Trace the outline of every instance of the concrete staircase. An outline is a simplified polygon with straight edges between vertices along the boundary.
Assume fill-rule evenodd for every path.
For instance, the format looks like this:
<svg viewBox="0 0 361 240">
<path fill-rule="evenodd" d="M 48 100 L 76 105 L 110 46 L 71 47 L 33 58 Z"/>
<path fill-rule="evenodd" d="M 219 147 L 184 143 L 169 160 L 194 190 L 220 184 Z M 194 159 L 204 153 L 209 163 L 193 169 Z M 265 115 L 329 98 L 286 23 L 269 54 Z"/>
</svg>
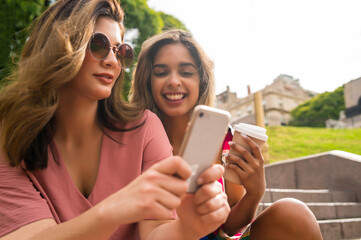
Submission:
<svg viewBox="0 0 361 240">
<path fill-rule="evenodd" d="M 266 172 L 267 189 L 259 207 L 259 212 L 265 209 L 272 203 L 282 198 L 291 197 L 298 199 L 306 203 L 315 215 L 319 223 L 324 240 L 332 240 L 361 239 L 361 156 L 340 151 L 325 152 L 327 153 L 318 154 L 296 159 L 283 161 L 279 163 L 269 164 L 265 166 Z"/>
</svg>

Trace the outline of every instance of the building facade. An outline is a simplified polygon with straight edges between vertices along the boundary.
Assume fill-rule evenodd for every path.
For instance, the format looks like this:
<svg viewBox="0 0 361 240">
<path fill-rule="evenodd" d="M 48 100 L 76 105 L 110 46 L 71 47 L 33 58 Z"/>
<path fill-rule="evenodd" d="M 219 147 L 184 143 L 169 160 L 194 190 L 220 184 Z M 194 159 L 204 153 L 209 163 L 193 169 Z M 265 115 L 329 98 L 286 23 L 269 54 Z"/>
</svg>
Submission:
<svg viewBox="0 0 361 240">
<path fill-rule="evenodd" d="M 291 119 L 290 111 L 302 103 L 316 95 L 317 93 L 303 89 L 299 84 L 299 80 L 287 75 L 279 75 L 273 82 L 271 85 L 267 85 L 264 89 L 260 90 L 262 94 L 265 123 L 266 125 L 273 126 L 286 125 Z M 237 97 L 236 93 L 230 91 L 229 87 L 226 88 L 228 89 L 217 96 L 217 107 L 228 111 L 232 114 L 231 124 L 232 126 L 240 122 L 252 124 L 255 124 L 255 112 L 253 100 L 253 95 L 248 87 L 248 96 L 241 98 Z"/>
<path fill-rule="evenodd" d="M 340 113 L 340 119 L 344 124 L 346 128 L 357 128 L 361 127 L 361 78 L 359 78 L 349 82 L 344 85 L 344 95 L 345 107 L 345 111 Z"/>
</svg>

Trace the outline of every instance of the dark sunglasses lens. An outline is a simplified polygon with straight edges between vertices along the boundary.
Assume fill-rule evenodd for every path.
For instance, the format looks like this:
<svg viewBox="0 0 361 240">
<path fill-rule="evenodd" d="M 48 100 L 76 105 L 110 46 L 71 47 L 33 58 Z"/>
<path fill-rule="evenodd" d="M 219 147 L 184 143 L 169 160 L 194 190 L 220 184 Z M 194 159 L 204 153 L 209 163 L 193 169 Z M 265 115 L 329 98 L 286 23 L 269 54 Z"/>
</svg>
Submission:
<svg viewBox="0 0 361 240">
<path fill-rule="evenodd" d="M 101 60 L 105 58 L 108 54 L 110 50 L 110 43 L 107 37 L 103 34 L 97 33 L 99 34 L 94 34 L 90 42 L 90 50 L 94 58 Z"/>
<path fill-rule="evenodd" d="M 123 43 L 118 48 L 117 55 L 116 53 L 119 62 L 120 62 L 122 68 L 125 69 L 130 67 L 133 62 L 134 57 L 134 53 L 133 49 L 130 45 Z"/>
</svg>

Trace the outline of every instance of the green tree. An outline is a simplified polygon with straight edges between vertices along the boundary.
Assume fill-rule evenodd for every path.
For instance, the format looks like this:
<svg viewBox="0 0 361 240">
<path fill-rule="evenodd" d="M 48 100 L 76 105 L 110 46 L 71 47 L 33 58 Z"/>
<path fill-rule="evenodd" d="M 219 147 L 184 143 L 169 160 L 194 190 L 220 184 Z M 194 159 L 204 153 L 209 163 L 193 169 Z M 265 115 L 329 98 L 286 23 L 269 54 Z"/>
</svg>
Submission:
<svg viewBox="0 0 361 240">
<path fill-rule="evenodd" d="M 23 45 L 29 32 L 27 30 L 35 18 L 37 18 L 54 0 L 0 0 L 0 11 L 0 46 L 2 50 L 0 53 L 0 86 L 5 83 L 4 79 L 11 71 L 19 57 Z M 121 5 L 124 10 L 125 14 L 124 24 L 129 33 L 125 36 L 132 35 L 131 40 L 137 57 L 140 47 L 144 40 L 153 35 L 159 33 L 163 30 L 170 28 L 177 28 L 186 29 L 184 25 L 181 21 L 174 17 L 161 12 L 158 12 L 148 7 L 147 0 L 121 0 Z M 130 88 L 131 70 L 126 72 L 124 97 L 126 97 Z"/>
<path fill-rule="evenodd" d="M 163 29 L 162 30 L 170 29 L 174 28 L 185 29 L 186 31 L 186 28 L 184 24 L 181 21 L 174 17 L 170 15 L 163 12 L 159 12 L 160 16 L 162 19 L 164 23 Z"/>
<path fill-rule="evenodd" d="M 0 86 L 4 77 L 8 75 L 18 58 L 27 35 L 28 35 L 27 28 L 35 18 L 41 14 L 50 4 L 50 0 L 0 0 L 0 49 L 1 47 L 0 56 Z"/>
<path fill-rule="evenodd" d="M 339 112 L 345 109 L 344 98 L 344 88 L 339 86 L 335 91 L 331 92 L 327 92 L 320 94 L 300 105 L 291 111 L 292 121 L 291 120 L 288 125 L 295 126 L 325 127 L 325 121 L 329 119 L 339 119 Z"/>
</svg>

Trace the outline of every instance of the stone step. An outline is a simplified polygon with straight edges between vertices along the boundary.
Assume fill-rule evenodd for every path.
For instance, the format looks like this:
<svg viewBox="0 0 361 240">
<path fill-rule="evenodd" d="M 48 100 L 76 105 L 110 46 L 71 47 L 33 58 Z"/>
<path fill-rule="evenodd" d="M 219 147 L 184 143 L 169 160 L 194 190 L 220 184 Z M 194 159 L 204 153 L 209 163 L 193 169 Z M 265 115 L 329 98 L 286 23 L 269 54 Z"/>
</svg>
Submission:
<svg viewBox="0 0 361 240">
<path fill-rule="evenodd" d="M 337 191 L 326 189 L 289 189 L 267 188 L 258 209 L 257 215 L 269 206 L 274 202 L 280 199 L 289 197 L 298 199 L 306 203 L 318 220 L 323 237 L 324 240 L 361 240 L 361 202 L 357 202 L 358 199 L 355 193 L 350 191 Z"/>
<path fill-rule="evenodd" d="M 315 215 L 317 219 L 323 220 L 328 219 L 336 219 L 353 218 L 357 218 L 361 217 L 361 203 L 351 202 L 335 202 L 333 203 L 306 203 L 310 209 Z"/>
<path fill-rule="evenodd" d="M 322 234 L 324 240 L 332 240 L 361 239 L 361 218 L 351 218 L 347 219 L 338 219 L 324 220 L 320 220 L 318 221 Z"/>
<path fill-rule="evenodd" d="M 265 192 L 264 196 L 261 202 L 265 203 L 274 202 L 282 198 L 290 197 L 295 198 L 307 203 L 308 202 L 356 202 L 356 195 L 354 192 L 340 191 L 331 191 L 327 189 L 319 189 L 315 190 L 303 189 L 285 189 L 267 188 Z"/>
<path fill-rule="evenodd" d="M 353 202 L 334 202 L 332 203 L 306 203 L 307 205 L 314 214 L 317 219 L 319 220 L 332 219 L 355 218 L 361 217 L 361 203 Z M 262 211 L 272 204 L 273 203 L 260 203 L 258 212 Z"/>
</svg>

